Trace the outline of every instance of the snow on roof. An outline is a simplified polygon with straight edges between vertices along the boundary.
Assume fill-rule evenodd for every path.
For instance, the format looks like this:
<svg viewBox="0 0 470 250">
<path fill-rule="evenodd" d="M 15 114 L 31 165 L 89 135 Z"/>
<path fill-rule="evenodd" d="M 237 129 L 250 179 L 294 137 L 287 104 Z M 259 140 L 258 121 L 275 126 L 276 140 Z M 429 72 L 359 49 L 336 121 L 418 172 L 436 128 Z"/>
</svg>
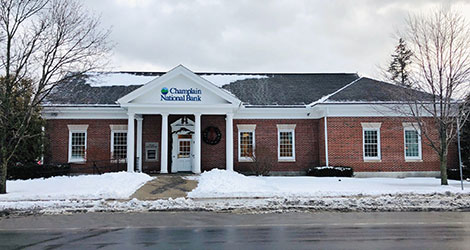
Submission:
<svg viewBox="0 0 470 250">
<path fill-rule="evenodd" d="M 141 75 L 129 73 L 119 72 L 111 72 L 107 73 L 88 73 L 89 78 L 87 78 L 86 83 L 92 87 L 124 86 L 143 85 L 159 77 L 161 75 Z M 219 87 L 239 80 L 267 78 L 267 75 L 241 74 L 201 74 L 200 76 L 210 82 Z"/>
<path fill-rule="evenodd" d="M 239 74 L 203 74 L 205 75 L 200 75 L 201 77 L 218 86 L 221 87 L 224 85 L 240 80 L 250 79 L 254 79 L 269 78 L 267 77 L 269 76 L 265 75 Z"/>
<path fill-rule="evenodd" d="M 116 72 L 110 73 L 89 73 L 86 82 L 88 84 L 92 87 L 99 87 L 120 86 L 143 85 L 148 82 L 158 77 L 158 76 L 135 75 L 135 74 Z"/>
</svg>

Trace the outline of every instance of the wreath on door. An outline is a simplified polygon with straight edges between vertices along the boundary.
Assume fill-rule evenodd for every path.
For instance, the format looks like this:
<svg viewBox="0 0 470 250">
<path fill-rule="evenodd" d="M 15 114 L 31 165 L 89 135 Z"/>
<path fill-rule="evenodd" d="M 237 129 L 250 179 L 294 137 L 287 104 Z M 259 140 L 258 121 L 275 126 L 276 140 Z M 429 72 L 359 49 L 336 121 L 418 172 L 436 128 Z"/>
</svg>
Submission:
<svg viewBox="0 0 470 250">
<path fill-rule="evenodd" d="M 215 145 L 219 143 L 220 141 L 222 136 L 221 132 L 219 128 L 212 126 L 208 126 L 210 127 L 205 128 L 203 132 L 203 138 L 204 142 L 211 145 Z"/>
</svg>

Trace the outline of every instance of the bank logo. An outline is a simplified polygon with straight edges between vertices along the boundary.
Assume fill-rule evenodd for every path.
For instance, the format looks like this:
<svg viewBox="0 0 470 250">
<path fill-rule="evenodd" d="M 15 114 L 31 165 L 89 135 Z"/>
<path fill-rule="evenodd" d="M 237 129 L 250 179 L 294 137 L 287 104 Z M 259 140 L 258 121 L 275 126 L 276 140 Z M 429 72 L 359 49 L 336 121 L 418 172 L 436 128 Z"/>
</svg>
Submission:
<svg viewBox="0 0 470 250">
<path fill-rule="evenodd" d="M 162 101 L 169 101 L 190 102 L 201 102 L 202 94 L 202 90 L 197 88 L 186 88 L 182 89 L 174 87 L 169 88 L 165 87 L 164 86 L 161 90 L 161 94 L 160 99 Z"/>
</svg>

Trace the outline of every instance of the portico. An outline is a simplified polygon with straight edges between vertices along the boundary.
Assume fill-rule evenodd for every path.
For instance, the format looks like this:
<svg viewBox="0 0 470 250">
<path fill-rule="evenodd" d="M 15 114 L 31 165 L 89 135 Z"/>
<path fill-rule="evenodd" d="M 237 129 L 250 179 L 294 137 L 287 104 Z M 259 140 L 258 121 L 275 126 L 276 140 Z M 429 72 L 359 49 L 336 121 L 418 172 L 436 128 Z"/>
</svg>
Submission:
<svg viewBox="0 0 470 250">
<path fill-rule="evenodd" d="M 160 131 L 156 131 L 160 136 L 159 147 L 156 148 L 160 151 L 160 173 L 176 172 L 178 168 L 170 166 L 170 162 L 174 163 L 177 157 L 186 162 L 190 160 L 191 172 L 196 173 L 201 173 L 202 165 L 201 158 L 202 124 L 201 117 L 210 115 L 225 116 L 225 128 L 223 132 L 225 140 L 225 168 L 233 171 L 233 115 L 239 108 L 241 101 L 232 95 L 226 92 L 180 65 L 172 70 L 119 99 L 118 103 L 127 110 L 128 117 L 127 134 L 127 172 L 142 171 L 143 153 L 142 144 L 143 125 L 147 116 L 161 116 Z M 191 128 L 185 127 L 185 132 L 173 137 L 177 131 L 176 127 L 169 123 L 169 116 L 190 117 Z M 179 124 L 178 128 L 182 128 L 184 124 Z M 180 145 L 174 140 L 181 140 Z M 173 155 L 174 159 L 169 159 Z"/>
</svg>

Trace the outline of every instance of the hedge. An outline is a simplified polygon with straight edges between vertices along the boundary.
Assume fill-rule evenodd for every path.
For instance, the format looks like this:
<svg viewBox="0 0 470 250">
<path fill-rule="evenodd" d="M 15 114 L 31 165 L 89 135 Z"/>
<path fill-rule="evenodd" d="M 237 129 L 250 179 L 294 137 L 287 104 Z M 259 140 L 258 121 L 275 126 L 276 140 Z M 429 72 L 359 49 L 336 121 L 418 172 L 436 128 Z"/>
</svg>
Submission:
<svg viewBox="0 0 470 250">
<path fill-rule="evenodd" d="M 460 180 L 460 169 L 456 168 L 458 169 L 447 169 L 448 180 L 449 179 L 456 180 Z M 463 178 L 464 180 L 469 179 L 470 179 L 470 168 L 468 167 L 464 167 L 462 168 Z"/>
<path fill-rule="evenodd" d="M 352 177 L 354 173 L 353 169 L 351 167 L 337 166 L 323 166 L 321 167 L 314 167 L 307 170 L 307 174 L 308 176 L 327 177 Z"/>
<path fill-rule="evenodd" d="M 70 172 L 70 164 L 55 165 L 49 164 L 40 165 L 36 163 L 29 163 L 27 164 L 18 166 L 14 166 L 8 167 L 7 174 L 7 179 L 10 180 L 22 179 L 22 180 L 38 178 L 47 178 L 55 176 L 68 175 Z"/>
</svg>

